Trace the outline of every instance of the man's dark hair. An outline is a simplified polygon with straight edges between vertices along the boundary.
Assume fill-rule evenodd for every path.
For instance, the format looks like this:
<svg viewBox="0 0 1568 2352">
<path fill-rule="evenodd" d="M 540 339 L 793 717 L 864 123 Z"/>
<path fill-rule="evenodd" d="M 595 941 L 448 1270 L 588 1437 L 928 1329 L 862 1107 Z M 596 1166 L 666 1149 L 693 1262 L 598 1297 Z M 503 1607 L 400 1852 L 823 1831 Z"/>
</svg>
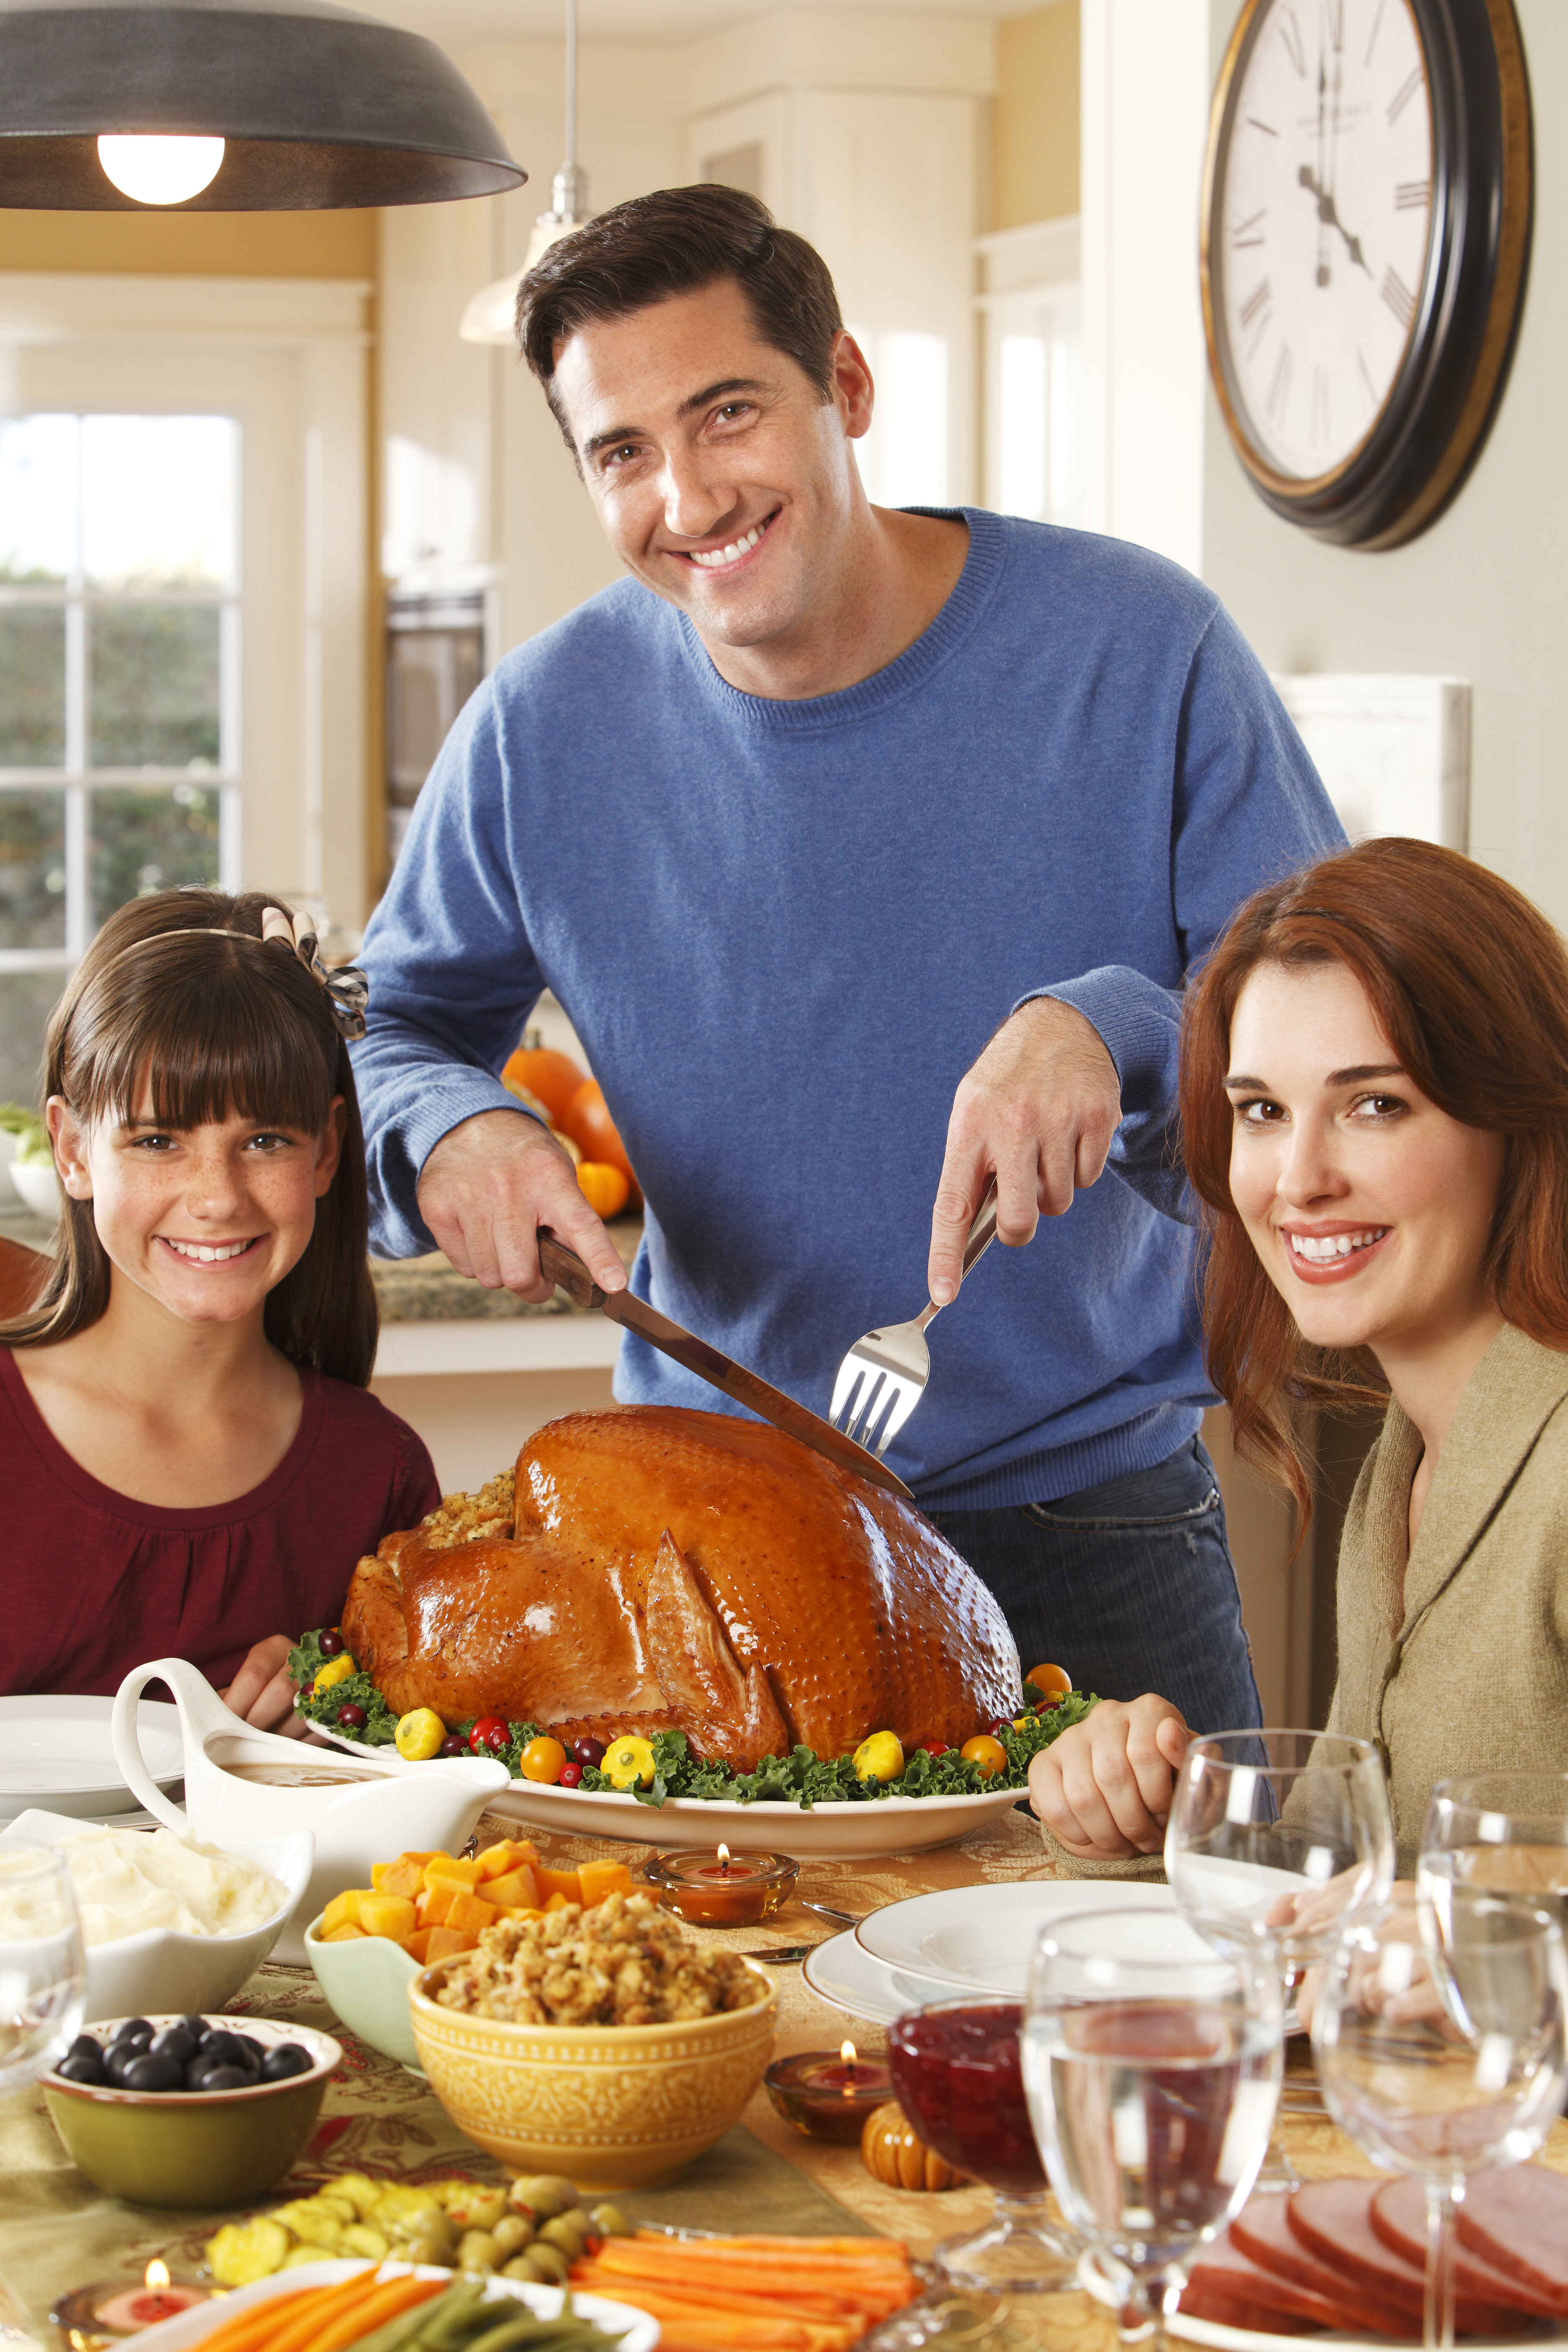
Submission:
<svg viewBox="0 0 1568 2352">
<path fill-rule="evenodd" d="M 570 447 L 575 447 L 552 383 L 558 346 L 587 324 L 620 317 L 728 278 L 740 284 L 761 339 L 798 363 L 825 403 L 832 394 L 832 343 L 843 323 L 831 274 L 809 242 L 778 225 L 758 198 L 727 185 L 706 184 L 660 191 L 620 204 L 551 247 L 519 288 L 516 324 L 522 357 L 543 388 Z"/>
</svg>

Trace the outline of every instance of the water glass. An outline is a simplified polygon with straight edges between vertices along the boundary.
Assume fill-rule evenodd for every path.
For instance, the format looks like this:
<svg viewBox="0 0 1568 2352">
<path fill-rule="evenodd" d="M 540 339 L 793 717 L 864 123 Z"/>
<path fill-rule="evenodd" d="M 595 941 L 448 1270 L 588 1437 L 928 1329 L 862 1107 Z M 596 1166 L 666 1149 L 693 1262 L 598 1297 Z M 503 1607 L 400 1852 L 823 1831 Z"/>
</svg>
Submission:
<svg viewBox="0 0 1568 2352">
<path fill-rule="evenodd" d="M 1554 1916 L 1568 1936 L 1568 1773 L 1509 1771 L 1468 1774 L 1436 1783 L 1427 1802 L 1417 1865 L 1417 1885 L 1425 1901 L 1440 1908 L 1446 1886 L 1455 1883 L 1479 1887 L 1498 1895 L 1515 1895 Z"/>
<path fill-rule="evenodd" d="M 46 1845 L 7 1841 L 0 1850 L 0 2093 L 29 2083 L 50 2067 L 80 2031 L 84 2008 L 85 1965 L 79 1922 L 68 1872 L 58 1853 Z"/>
<path fill-rule="evenodd" d="M 1424 2341 L 1428 2352 L 1448 2352 L 1453 2344 L 1455 2206 L 1469 2174 L 1521 2163 L 1540 2147 L 1557 2115 L 1568 2080 L 1568 1963 L 1560 1926 L 1552 1916 L 1520 1900 L 1447 1881 L 1439 1906 L 1412 1897 L 1396 1902 L 1383 1917 L 1346 1928 L 1328 1965 L 1313 2019 L 1313 2048 L 1325 2099 L 1336 2120 L 1376 2162 L 1421 2180 L 1427 2195 L 1428 2235 Z"/>
<path fill-rule="evenodd" d="M 1138 1953 L 1125 1911 L 1072 1915 L 1042 1930 L 1033 1954 L 1023 2036 L 1023 2073 L 1034 2129 L 1064 2218 L 1110 2258 L 1121 2288 L 1121 2339 L 1163 2344 L 1163 2324 L 1198 2247 L 1229 2222 L 1253 2185 L 1268 2142 L 1280 2082 L 1284 2002 L 1277 1958 L 1261 1938 L 1238 1938 L 1192 1962 Z"/>
</svg>

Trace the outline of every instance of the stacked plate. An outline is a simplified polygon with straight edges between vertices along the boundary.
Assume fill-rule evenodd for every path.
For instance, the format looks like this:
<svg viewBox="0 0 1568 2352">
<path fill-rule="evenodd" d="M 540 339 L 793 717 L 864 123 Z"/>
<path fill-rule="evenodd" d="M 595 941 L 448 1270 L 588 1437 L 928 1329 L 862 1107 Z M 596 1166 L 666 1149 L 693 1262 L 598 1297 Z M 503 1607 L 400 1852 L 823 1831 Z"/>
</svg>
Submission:
<svg viewBox="0 0 1568 2352">
<path fill-rule="evenodd" d="M 34 1806 L 91 1822 L 139 1826 L 149 1822 L 114 1760 L 111 1735 L 113 1698 L 100 1696 L 40 1695 L 0 1697 L 0 1824 Z M 177 1792 L 184 1766 L 178 1710 L 170 1704 L 143 1701 L 138 1706 L 139 1737 L 149 1770 L 160 1789 Z"/>
<path fill-rule="evenodd" d="M 1039 1929 L 1053 1920 L 1087 1910 L 1123 1915 L 1107 1927 L 1107 1948 L 1144 1957 L 1168 1957 L 1174 1966 L 1211 1959 L 1210 1950 L 1177 1910 L 1168 1888 L 1129 1881 L 1033 1881 L 951 1889 L 895 1903 L 870 1915 L 858 1927 L 818 1946 L 803 1964 L 805 1981 L 819 1997 L 856 2018 L 883 2026 L 909 2009 L 963 1995 L 1024 1999 L 1030 1955 Z"/>
</svg>

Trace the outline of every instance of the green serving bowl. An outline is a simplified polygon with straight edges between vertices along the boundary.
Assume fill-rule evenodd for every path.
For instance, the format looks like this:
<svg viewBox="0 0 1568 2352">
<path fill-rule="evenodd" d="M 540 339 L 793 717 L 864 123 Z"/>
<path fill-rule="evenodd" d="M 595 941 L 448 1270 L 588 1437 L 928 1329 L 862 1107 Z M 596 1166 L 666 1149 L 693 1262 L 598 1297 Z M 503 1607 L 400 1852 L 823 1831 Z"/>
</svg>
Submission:
<svg viewBox="0 0 1568 2352">
<path fill-rule="evenodd" d="M 304 1948 L 323 1993 L 341 2022 L 363 2042 L 423 2077 L 410 2015 L 409 1987 L 420 1972 L 419 1964 L 397 1944 L 384 1937 L 365 1937 L 335 1943 L 320 1941 L 321 1915 L 305 1929 Z"/>
<path fill-rule="evenodd" d="M 241 2090 L 198 2093 L 142 2093 L 76 2084 L 50 2072 L 40 2081 L 46 2104 L 70 2160 L 96 2187 L 136 2205 L 208 2210 L 244 2203 L 270 2188 L 305 2150 L 319 2116 L 329 2078 L 343 2057 L 341 2043 L 326 2033 L 275 2020 L 213 2015 L 207 2021 L 244 2032 L 268 2046 L 294 2042 L 306 2050 L 314 2061 L 309 2073 Z M 113 2019 L 92 2029 L 107 2043 L 120 2021 Z M 149 2019 L 155 2029 L 178 2022 L 176 2015 Z"/>
</svg>

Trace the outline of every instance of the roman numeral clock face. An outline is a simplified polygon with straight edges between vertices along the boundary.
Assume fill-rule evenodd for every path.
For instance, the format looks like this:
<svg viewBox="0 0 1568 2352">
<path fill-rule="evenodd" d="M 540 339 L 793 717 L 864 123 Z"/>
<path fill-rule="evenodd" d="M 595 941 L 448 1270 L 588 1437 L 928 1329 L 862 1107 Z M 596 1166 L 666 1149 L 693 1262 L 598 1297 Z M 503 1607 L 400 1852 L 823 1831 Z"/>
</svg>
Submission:
<svg viewBox="0 0 1568 2352">
<path fill-rule="evenodd" d="M 1432 124 L 1425 60 L 1406 0 L 1276 0 L 1253 45 L 1240 80 L 1220 212 L 1222 315 L 1233 393 L 1258 452 L 1276 473 L 1302 481 L 1340 467 L 1365 439 L 1383 410 L 1405 355 L 1426 266 L 1432 191 Z"/>
<path fill-rule="evenodd" d="M 1201 259 L 1210 368 L 1230 439 L 1258 495 L 1281 516 L 1342 545 L 1392 547 L 1425 530 L 1456 495 L 1484 443 L 1506 382 L 1528 270 L 1533 181 L 1530 89 L 1512 0 L 1243 0 L 1215 93 L 1205 169 Z"/>
</svg>

